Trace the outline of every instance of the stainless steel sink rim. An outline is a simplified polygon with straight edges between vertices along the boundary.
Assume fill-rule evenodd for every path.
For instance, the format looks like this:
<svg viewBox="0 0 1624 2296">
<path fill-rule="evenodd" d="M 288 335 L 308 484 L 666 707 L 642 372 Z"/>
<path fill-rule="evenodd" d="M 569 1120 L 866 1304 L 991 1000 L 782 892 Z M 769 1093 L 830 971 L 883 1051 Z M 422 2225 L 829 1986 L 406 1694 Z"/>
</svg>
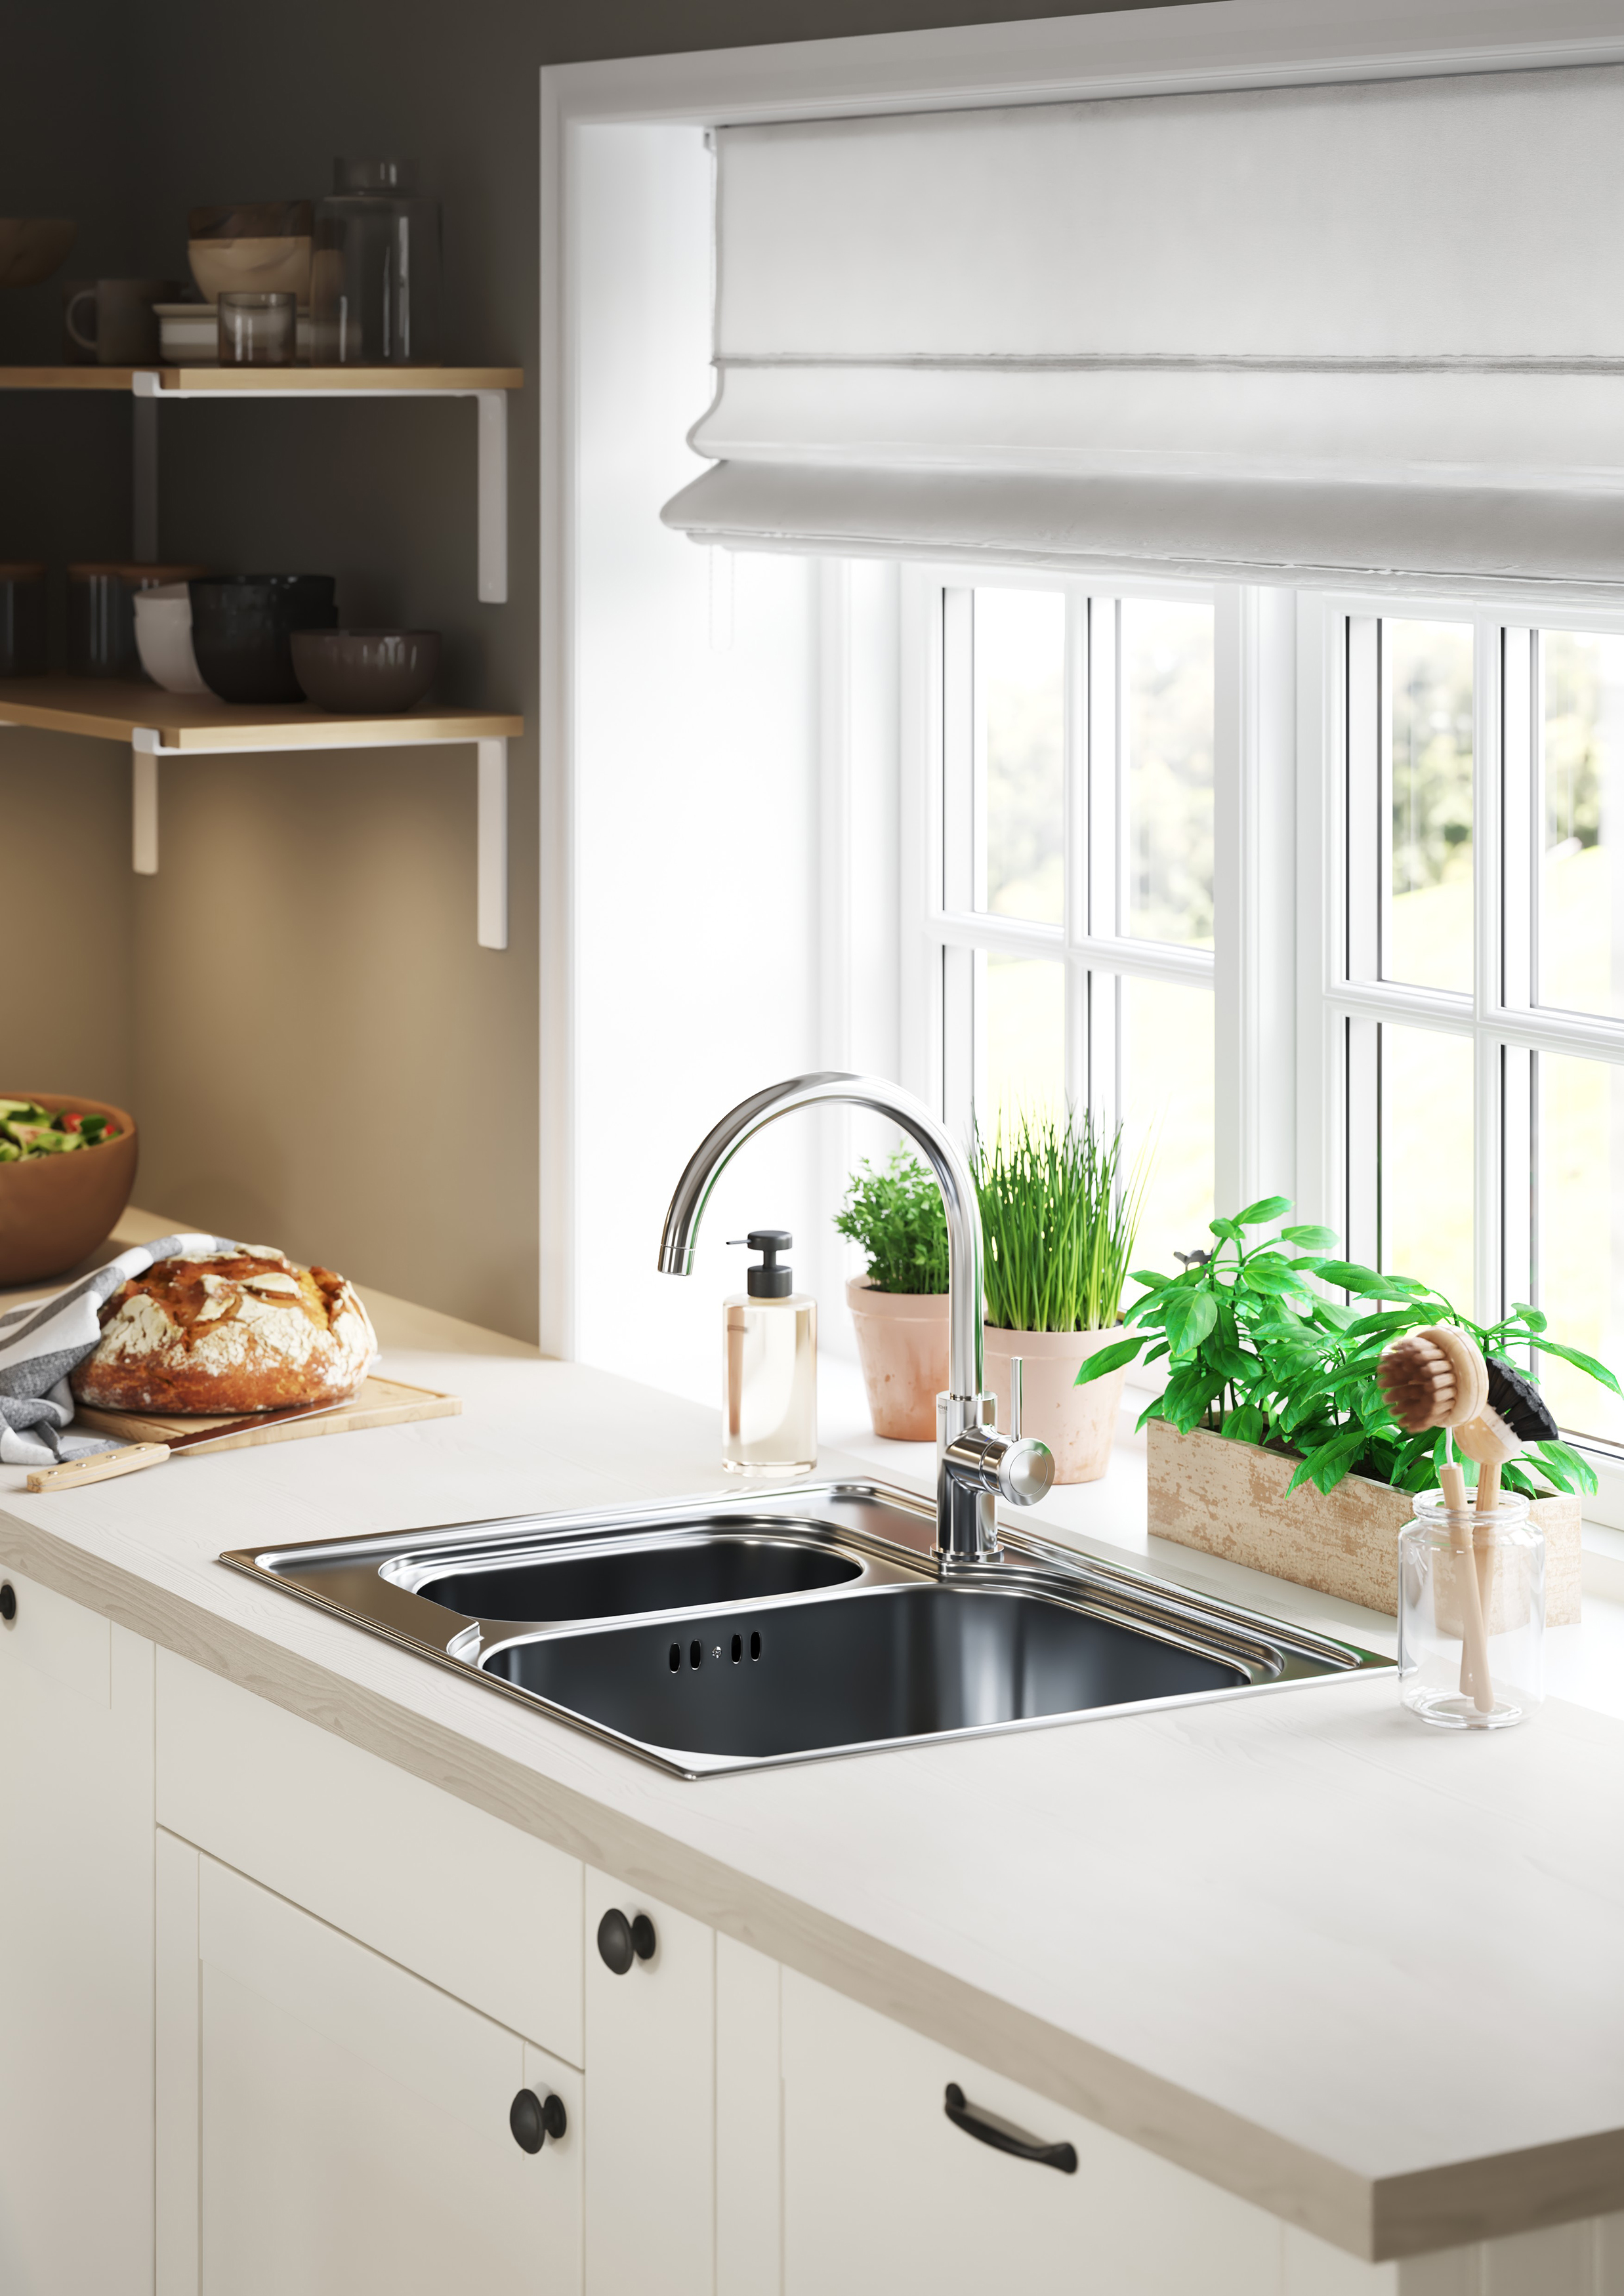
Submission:
<svg viewBox="0 0 1624 2296">
<path fill-rule="evenodd" d="M 227 1552 L 221 1562 L 365 1628 L 672 1774 L 690 1778 L 1034 1729 L 1229 1698 L 1390 1669 L 1390 1659 L 1005 1526 L 1003 1561 L 939 1575 L 929 1555 L 935 1521 L 928 1501 L 874 1482 L 835 1482 L 629 1508 L 603 1509 Z M 978 1588 L 1058 1606 L 1245 1674 L 1246 1681 L 1220 1688 L 772 1755 L 720 1756 L 644 1742 L 488 1670 L 493 1653 L 524 1644 L 697 1620 L 874 1599 L 890 1588 L 924 1585 Z M 564 1620 L 484 1620 L 414 1593 L 417 1585 L 504 1563 L 545 1573 L 548 1562 L 705 1546 L 718 1538 L 835 1549 L 859 1567 L 840 1584 L 763 1595 Z M 344 1600 L 315 1582 L 324 1573 L 345 1586 Z M 887 1522 L 886 1533 L 865 1521 L 870 1514 Z"/>
</svg>

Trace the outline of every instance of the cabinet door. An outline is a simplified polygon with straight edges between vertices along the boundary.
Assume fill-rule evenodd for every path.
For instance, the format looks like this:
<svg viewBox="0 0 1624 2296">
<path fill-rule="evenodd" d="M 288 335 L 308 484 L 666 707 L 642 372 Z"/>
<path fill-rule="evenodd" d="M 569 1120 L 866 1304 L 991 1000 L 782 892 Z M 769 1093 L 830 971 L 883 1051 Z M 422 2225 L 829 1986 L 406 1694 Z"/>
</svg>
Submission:
<svg viewBox="0 0 1624 2296">
<path fill-rule="evenodd" d="M 387 2289 L 391 2296 L 442 2296 L 449 2289 L 580 2291 L 583 2081 L 573 2070 L 381 1956 L 168 1834 L 159 1837 L 159 2286 L 162 2296 L 333 2296 Z M 515 2094 L 526 2085 L 563 2099 L 569 2127 L 534 2154 L 521 2149 L 508 2126 Z"/>
<path fill-rule="evenodd" d="M 784 2097 L 784 2296 L 894 2296 L 901 2289 L 929 2289 L 933 2296 L 981 2296 L 997 2288 L 1031 2296 L 1270 2296 L 1281 2287 L 1283 2226 L 1271 2216 L 787 1969 L 781 1975 Z M 943 2110 L 948 2082 L 967 2099 L 1048 2144 L 1069 2141 L 1078 2156 L 1074 2174 L 1009 2155 L 968 2136 Z"/>
<path fill-rule="evenodd" d="M 152 2025 L 153 1649 L 151 1644 L 18 1573 L 0 1570 L 14 1597 L 13 1617 L 0 1620 L 0 1968 L 5 1985 L 0 2031 L 0 2288 L 8 2296 L 147 2296 L 152 2286 Z"/>
<path fill-rule="evenodd" d="M 715 1934 L 708 1926 L 590 1868 L 586 1874 L 586 2050 L 594 2121 L 586 2167 L 586 2290 L 596 2296 L 712 2296 L 715 2279 Z M 618 1973 L 607 1964 L 599 1944 L 600 1924 L 612 1909 L 631 1923 L 643 1915 L 653 1924 L 654 1951 Z"/>
</svg>

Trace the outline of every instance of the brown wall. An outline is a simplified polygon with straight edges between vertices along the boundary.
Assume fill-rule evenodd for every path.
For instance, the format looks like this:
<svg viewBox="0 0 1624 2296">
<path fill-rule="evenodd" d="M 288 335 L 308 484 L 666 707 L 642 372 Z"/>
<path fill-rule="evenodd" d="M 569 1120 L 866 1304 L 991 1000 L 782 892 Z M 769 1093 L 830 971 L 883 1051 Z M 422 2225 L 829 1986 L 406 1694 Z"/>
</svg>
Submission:
<svg viewBox="0 0 1624 2296">
<path fill-rule="evenodd" d="M 526 1338 L 537 1331 L 538 1020 L 537 755 L 533 735 L 511 749 L 511 944 L 504 954 L 474 944 L 473 753 L 468 749 L 163 764 L 159 876 L 129 878 L 127 760 L 114 749 L 0 732 L 0 907 L 8 979 L 30 993 L 0 997 L 0 1092 L 12 1083 L 132 1098 L 145 1136 L 138 1199 L 150 1208 L 326 1260 L 359 1279 Z M 926 0 L 687 0 L 537 8 L 531 0 L 283 0 L 272 20 L 208 0 L 174 0 L 140 18 L 111 4 L 26 12 L 66 20 L 8 80 L 37 90 L 40 110 L 24 138 L 0 152 L 0 213 L 70 211 L 85 218 L 72 268 L 184 273 L 186 208 L 209 201 L 320 193 L 336 152 L 410 152 L 445 204 L 448 357 L 537 366 L 538 70 L 546 62 L 1072 12 L 1016 3 L 947 8 Z M 344 619 L 439 627 L 447 641 L 443 697 L 537 713 L 537 409 L 532 387 L 512 404 L 509 603 L 481 607 L 474 594 L 474 415 L 471 405 L 174 406 L 160 413 L 161 552 L 222 566 L 335 572 Z M 86 557 L 128 548 L 127 406 L 55 399 L 0 405 L 0 556 Z M 58 296 L 49 285 L 0 308 L 0 358 L 49 357 Z M 20 910 L 31 931 L 21 955 L 10 922 Z"/>
</svg>

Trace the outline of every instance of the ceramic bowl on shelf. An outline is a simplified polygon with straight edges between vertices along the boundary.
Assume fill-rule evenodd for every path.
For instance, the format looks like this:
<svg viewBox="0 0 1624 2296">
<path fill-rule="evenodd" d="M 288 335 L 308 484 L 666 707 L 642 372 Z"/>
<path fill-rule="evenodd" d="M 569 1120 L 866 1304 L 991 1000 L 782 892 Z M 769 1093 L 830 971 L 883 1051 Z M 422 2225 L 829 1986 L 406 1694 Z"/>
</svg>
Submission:
<svg viewBox="0 0 1624 2296">
<path fill-rule="evenodd" d="M 292 667 L 306 697 L 318 708 L 333 712 L 392 714 L 406 711 L 425 696 L 439 669 L 441 643 L 439 634 L 432 631 L 333 629 L 301 629 L 291 638 Z"/>
<path fill-rule="evenodd" d="M 137 1167 L 137 1136 L 134 1118 L 112 1105 L 80 1096 L 20 1092 L 4 1096 L 31 1099 L 53 1113 L 70 1110 L 108 1116 L 121 1128 L 118 1137 L 70 1152 L 0 1163 L 0 1284 L 20 1284 L 58 1275 L 71 1270 L 112 1232 L 129 1199 Z"/>
<path fill-rule="evenodd" d="M 188 583 L 180 580 L 135 593 L 134 602 L 135 644 L 142 668 L 152 683 L 171 693 L 201 695 L 210 690 L 198 668 L 192 638 L 192 607 Z"/>
<path fill-rule="evenodd" d="M 72 247 L 78 229 L 74 220 L 56 218 L 0 218 L 0 288 L 24 288 L 41 283 L 59 268 Z"/>
<path fill-rule="evenodd" d="M 212 302 L 224 291 L 293 292 L 301 304 L 309 301 L 314 208 L 309 201 L 287 201 L 193 209 L 189 217 L 188 259 L 195 283 L 205 299 Z"/>
<path fill-rule="evenodd" d="M 210 691 L 226 701 L 248 704 L 299 702 L 304 692 L 294 672 L 290 640 L 296 631 L 336 628 L 335 579 L 331 576 L 277 574 L 212 577 L 190 582 L 193 643 L 197 666 Z"/>
</svg>

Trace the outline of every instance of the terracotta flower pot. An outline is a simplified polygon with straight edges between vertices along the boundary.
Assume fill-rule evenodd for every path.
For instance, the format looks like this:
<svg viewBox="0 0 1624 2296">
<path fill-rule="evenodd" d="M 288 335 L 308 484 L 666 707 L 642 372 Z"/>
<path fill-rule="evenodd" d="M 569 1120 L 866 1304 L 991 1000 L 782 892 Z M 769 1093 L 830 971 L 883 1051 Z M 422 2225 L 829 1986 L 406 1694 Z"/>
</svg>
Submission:
<svg viewBox="0 0 1624 2296">
<path fill-rule="evenodd" d="M 846 1285 L 875 1435 L 901 1441 L 936 1441 L 936 1398 L 949 1382 L 948 1294 L 889 1293 L 874 1290 L 865 1279 L 851 1279 Z"/>
<path fill-rule="evenodd" d="M 53 1113 L 65 1110 L 107 1115 L 122 1128 L 119 1138 L 68 1153 L 0 1163 L 0 1284 L 20 1284 L 68 1272 L 105 1239 L 117 1223 L 129 1198 L 136 1173 L 137 1144 L 135 1121 L 126 1111 L 83 1096 L 29 1093 L 20 1089 L 4 1096 L 32 1099 Z"/>
<path fill-rule="evenodd" d="M 1017 1332 L 988 1325 L 984 1336 L 986 1387 L 997 1398 L 997 1423 L 1006 1431 L 1010 1424 L 1010 1358 L 1018 1355 L 1023 1359 L 1021 1435 L 1044 1440 L 1054 1453 L 1057 1483 L 1084 1482 L 1103 1478 L 1109 1464 L 1125 1374 L 1121 1369 L 1079 1390 L 1074 1382 L 1084 1358 L 1123 1337 L 1120 1329 L 1063 1332 Z"/>
</svg>

